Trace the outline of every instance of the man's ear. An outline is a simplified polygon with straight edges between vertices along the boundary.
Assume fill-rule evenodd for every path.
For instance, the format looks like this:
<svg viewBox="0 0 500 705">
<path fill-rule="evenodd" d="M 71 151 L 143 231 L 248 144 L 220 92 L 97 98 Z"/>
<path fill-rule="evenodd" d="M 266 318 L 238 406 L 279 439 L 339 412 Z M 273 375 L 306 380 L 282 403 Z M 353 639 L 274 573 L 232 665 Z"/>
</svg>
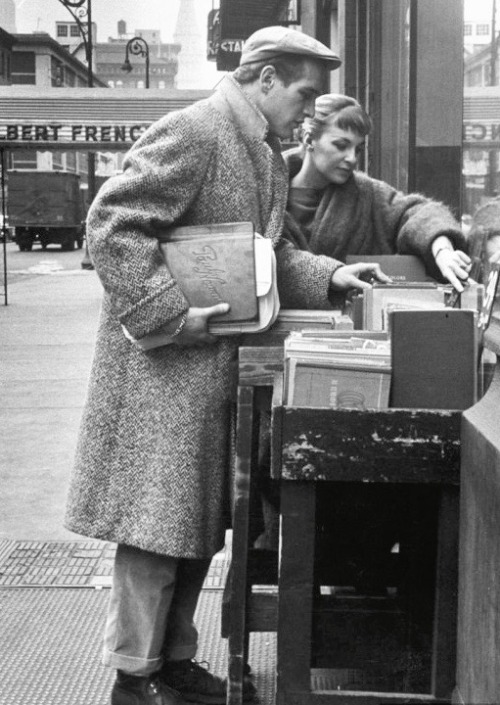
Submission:
<svg viewBox="0 0 500 705">
<path fill-rule="evenodd" d="M 260 77 L 260 82 L 262 89 L 265 93 L 269 92 L 273 87 L 275 83 L 277 76 L 275 68 L 270 65 L 264 67 L 261 72 Z"/>
</svg>

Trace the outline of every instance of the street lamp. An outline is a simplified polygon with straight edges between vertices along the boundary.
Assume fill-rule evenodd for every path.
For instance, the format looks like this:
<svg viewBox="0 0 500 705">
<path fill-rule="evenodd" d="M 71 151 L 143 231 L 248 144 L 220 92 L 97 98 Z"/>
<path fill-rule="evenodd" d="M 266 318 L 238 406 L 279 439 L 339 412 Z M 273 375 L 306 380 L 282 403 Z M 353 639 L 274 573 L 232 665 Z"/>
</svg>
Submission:
<svg viewBox="0 0 500 705">
<path fill-rule="evenodd" d="M 87 87 L 93 87 L 92 32 L 92 9 L 91 0 L 58 0 L 71 14 L 77 25 L 84 44 L 85 54 L 87 65 Z M 89 151 L 87 155 L 88 189 L 88 200 L 90 204 L 93 200 L 96 193 L 95 164 L 95 153 Z M 93 270 L 94 268 L 89 256 L 87 240 L 85 237 L 85 254 L 81 264 L 81 269 L 89 269 Z"/>
<path fill-rule="evenodd" d="M 122 70 L 130 73 L 133 69 L 129 57 L 129 53 L 135 56 L 140 56 L 145 58 L 145 86 L 147 90 L 150 86 L 149 81 L 149 66 L 150 68 L 149 59 L 149 46 L 145 39 L 141 37 L 134 37 L 128 41 L 126 45 L 125 58 L 124 64 L 122 66 Z"/>
</svg>

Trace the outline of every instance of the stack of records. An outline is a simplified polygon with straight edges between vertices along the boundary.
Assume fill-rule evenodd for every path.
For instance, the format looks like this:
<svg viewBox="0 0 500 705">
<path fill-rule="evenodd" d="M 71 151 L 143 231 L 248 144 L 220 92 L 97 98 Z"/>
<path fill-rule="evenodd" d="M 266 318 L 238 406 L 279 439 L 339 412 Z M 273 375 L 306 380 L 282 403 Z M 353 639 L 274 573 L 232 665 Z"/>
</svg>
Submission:
<svg viewBox="0 0 500 705">
<path fill-rule="evenodd" d="M 391 378 L 391 367 L 390 344 L 387 335 L 376 334 L 372 337 L 369 333 L 360 331 L 361 335 L 354 331 L 349 335 L 323 335 L 319 331 L 315 338 L 311 334 L 291 333 L 285 341 L 284 350 L 285 381 L 284 386 L 286 404 L 291 406 L 342 409 L 377 409 L 388 408 Z"/>
</svg>

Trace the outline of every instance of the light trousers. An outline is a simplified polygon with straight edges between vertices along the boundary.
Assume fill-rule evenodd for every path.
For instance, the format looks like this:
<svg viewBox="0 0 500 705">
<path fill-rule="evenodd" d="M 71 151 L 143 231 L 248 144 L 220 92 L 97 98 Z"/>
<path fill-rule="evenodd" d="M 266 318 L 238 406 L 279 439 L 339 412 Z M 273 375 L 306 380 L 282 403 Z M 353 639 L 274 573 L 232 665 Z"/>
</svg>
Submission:
<svg viewBox="0 0 500 705">
<path fill-rule="evenodd" d="M 103 664 L 139 676 L 148 675 L 157 671 L 165 660 L 193 659 L 197 652 L 198 633 L 194 623 L 194 616 L 199 596 L 210 565 L 210 559 L 188 559 L 165 556 L 118 544 L 115 557 L 113 579 L 104 637 Z"/>
</svg>

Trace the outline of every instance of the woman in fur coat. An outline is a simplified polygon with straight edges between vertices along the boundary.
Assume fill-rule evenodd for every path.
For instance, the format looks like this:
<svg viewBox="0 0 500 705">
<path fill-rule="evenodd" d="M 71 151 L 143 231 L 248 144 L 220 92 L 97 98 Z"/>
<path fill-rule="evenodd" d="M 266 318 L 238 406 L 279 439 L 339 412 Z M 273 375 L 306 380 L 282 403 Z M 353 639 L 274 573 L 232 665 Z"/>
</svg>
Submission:
<svg viewBox="0 0 500 705">
<path fill-rule="evenodd" d="M 280 300 L 284 308 L 319 308 L 340 307 L 343 297 L 334 294 L 352 288 L 365 288 L 370 285 L 359 279 L 360 265 L 343 265 L 347 255 L 363 255 L 412 254 L 422 259 L 430 276 L 450 283 L 461 292 L 471 266 L 470 258 L 463 252 L 465 240 L 459 225 L 447 207 L 420 194 L 404 194 L 383 181 L 377 180 L 356 169 L 359 153 L 371 128 L 370 118 L 355 99 L 340 94 L 326 94 L 316 100 L 314 117 L 305 120 L 303 146 L 284 153 L 290 176 L 290 185 L 285 232 L 286 241 L 281 244 L 282 256 L 289 259 L 288 272 L 292 268 L 307 268 L 310 276 L 306 287 L 289 286 L 286 280 L 280 281 Z M 374 270 L 375 278 L 381 278 L 379 270 Z"/>
</svg>

